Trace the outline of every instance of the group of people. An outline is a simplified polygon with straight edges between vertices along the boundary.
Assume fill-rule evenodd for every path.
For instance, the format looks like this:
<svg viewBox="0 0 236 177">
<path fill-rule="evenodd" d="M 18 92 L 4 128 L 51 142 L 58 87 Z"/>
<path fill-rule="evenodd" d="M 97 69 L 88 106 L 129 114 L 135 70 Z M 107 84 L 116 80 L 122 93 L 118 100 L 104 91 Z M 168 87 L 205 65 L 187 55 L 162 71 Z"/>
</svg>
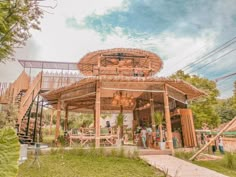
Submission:
<svg viewBox="0 0 236 177">
<path fill-rule="evenodd" d="M 145 148 L 150 147 L 154 140 L 155 138 L 155 141 L 159 138 L 160 134 L 159 136 L 159 131 L 157 128 L 157 132 L 153 132 L 152 128 L 151 127 L 147 127 L 143 126 L 142 127 L 138 127 L 136 133 L 138 135 L 137 140 L 138 142 L 139 137 L 141 138 L 141 142 L 144 149 L 147 149 Z M 165 138 L 165 133 L 164 135 L 165 130 L 164 132 L 163 130 L 163 142 Z"/>
<path fill-rule="evenodd" d="M 210 147 L 212 148 L 208 150 L 211 151 L 214 155 L 217 149 L 217 147 L 218 147 L 221 154 L 224 154 L 224 147 L 223 140 L 222 136 L 220 136 L 215 140 L 213 140 L 213 135 L 209 135 L 201 134 L 201 144 L 203 145 L 211 141 Z"/>
</svg>

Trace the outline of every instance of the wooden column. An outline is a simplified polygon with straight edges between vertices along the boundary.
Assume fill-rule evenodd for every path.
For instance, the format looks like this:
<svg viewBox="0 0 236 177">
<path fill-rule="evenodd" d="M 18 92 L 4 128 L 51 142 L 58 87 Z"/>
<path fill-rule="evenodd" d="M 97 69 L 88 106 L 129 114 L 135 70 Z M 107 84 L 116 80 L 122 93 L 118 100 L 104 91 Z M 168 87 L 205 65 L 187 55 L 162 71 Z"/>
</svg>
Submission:
<svg viewBox="0 0 236 177">
<path fill-rule="evenodd" d="M 101 107 L 100 102 L 100 98 L 101 94 L 100 89 L 100 84 L 101 84 L 99 80 L 98 80 L 96 84 L 96 95 L 95 110 L 95 146 L 96 148 L 100 147 L 100 111 Z"/>
<path fill-rule="evenodd" d="M 65 112 L 65 116 L 64 127 L 64 131 L 67 131 L 68 129 L 68 105 L 66 105 Z"/>
<path fill-rule="evenodd" d="M 94 128 L 96 128 L 96 111 L 95 107 L 93 112 L 94 118 Z"/>
<path fill-rule="evenodd" d="M 152 97 L 150 100 L 150 110 L 151 118 L 152 128 L 153 132 L 156 132 L 156 127 L 154 117 L 154 101 Z"/>
<path fill-rule="evenodd" d="M 49 134 L 50 136 L 52 133 L 52 125 L 54 113 L 54 109 L 51 110 L 50 121 Z"/>
<path fill-rule="evenodd" d="M 171 122 L 170 115 L 169 105 L 168 94 L 167 87 L 165 83 L 164 86 L 164 95 L 163 93 L 164 101 L 164 107 L 165 117 L 167 132 L 167 142 L 166 140 L 168 147 L 172 150 L 172 154 L 173 152 L 174 148 L 173 150 L 172 134 Z"/>
<path fill-rule="evenodd" d="M 57 105 L 57 114 L 56 125 L 55 140 L 56 141 L 60 133 L 60 124 L 61 110 L 61 101 L 59 97 Z"/>
</svg>

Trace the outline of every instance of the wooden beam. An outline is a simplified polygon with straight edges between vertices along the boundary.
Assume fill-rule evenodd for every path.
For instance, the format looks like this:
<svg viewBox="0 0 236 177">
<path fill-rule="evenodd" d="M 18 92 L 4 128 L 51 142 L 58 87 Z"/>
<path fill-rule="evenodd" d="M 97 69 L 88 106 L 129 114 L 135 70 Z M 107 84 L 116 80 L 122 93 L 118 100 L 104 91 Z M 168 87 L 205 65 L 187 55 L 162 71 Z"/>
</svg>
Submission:
<svg viewBox="0 0 236 177">
<path fill-rule="evenodd" d="M 57 139 L 60 133 L 60 125 L 61 111 L 61 101 L 59 97 L 57 107 L 57 116 L 56 125 L 55 140 L 57 143 Z"/>
<path fill-rule="evenodd" d="M 85 94 L 80 96 L 70 98 L 60 99 L 63 101 L 70 100 L 74 100 L 80 98 L 86 97 L 87 96 L 96 94 L 96 92 L 92 92 L 92 93 Z"/>
<path fill-rule="evenodd" d="M 153 132 L 156 132 L 156 126 L 154 116 L 154 101 L 152 97 L 150 100 L 150 113 L 151 117 L 152 127 Z"/>
<path fill-rule="evenodd" d="M 165 91 L 161 90 L 147 90 L 133 89 L 129 89 L 115 88 L 111 88 L 101 87 L 101 89 L 108 90 L 113 90 L 118 91 L 116 90 L 125 91 L 140 92 L 149 92 L 158 93 L 162 93 Z"/>
<path fill-rule="evenodd" d="M 101 84 L 100 80 L 97 80 L 96 87 L 96 95 L 95 110 L 95 114 L 96 112 L 95 117 L 96 122 L 95 125 L 96 125 L 95 130 L 95 146 L 96 148 L 100 147 L 100 113 L 101 105 L 100 101 L 101 95 L 101 90 L 100 86 Z"/>
<path fill-rule="evenodd" d="M 73 111 L 74 110 L 87 107 L 92 106 L 94 106 L 94 102 L 93 104 L 84 105 L 78 106 L 73 107 L 75 108 L 70 108 L 69 110 Z"/>
<path fill-rule="evenodd" d="M 167 87 L 169 87 L 184 95 L 188 94 L 184 92 L 168 84 L 167 85 L 166 83 Z"/>
<path fill-rule="evenodd" d="M 70 106 L 66 105 L 65 112 L 65 116 L 64 127 L 64 131 L 67 131 L 68 129 L 68 107 Z"/>
<path fill-rule="evenodd" d="M 165 91 L 163 95 L 164 99 L 164 105 L 165 117 L 167 132 L 167 141 L 166 141 L 168 145 L 168 146 L 172 152 L 173 155 L 174 151 L 172 139 L 172 130 L 171 126 L 170 111 L 169 107 L 168 92 L 166 84 L 164 84 L 164 89 Z"/>
</svg>

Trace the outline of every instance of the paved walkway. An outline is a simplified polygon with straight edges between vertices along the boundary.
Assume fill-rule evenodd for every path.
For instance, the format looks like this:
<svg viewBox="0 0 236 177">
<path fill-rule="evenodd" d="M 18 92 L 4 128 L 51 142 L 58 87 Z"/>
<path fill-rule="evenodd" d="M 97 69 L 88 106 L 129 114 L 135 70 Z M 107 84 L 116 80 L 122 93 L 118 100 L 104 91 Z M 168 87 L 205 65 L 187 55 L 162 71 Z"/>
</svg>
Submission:
<svg viewBox="0 0 236 177">
<path fill-rule="evenodd" d="M 198 166 L 189 162 L 182 160 L 172 156 L 166 155 L 146 155 L 142 156 L 139 156 L 146 161 L 151 165 L 163 171 L 167 171 L 168 169 L 168 174 L 172 177 L 226 177 L 225 175 L 221 174 L 203 167 Z"/>
</svg>

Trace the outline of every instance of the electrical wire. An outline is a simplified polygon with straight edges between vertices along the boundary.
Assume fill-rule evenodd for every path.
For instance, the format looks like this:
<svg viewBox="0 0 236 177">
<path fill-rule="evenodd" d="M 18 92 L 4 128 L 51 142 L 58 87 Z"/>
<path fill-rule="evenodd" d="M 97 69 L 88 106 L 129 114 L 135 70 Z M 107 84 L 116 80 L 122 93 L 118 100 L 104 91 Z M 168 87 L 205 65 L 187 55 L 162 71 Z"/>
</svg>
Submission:
<svg viewBox="0 0 236 177">
<path fill-rule="evenodd" d="M 236 38 L 235 36 L 234 38 L 233 38 L 221 45 L 209 52 L 201 57 L 196 58 L 196 60 L 190 63 L 181 69 L 182 70 L 187 70 L 193 66 L 200 63 L 201 62 L 205 59 L 208 58 L 217 53 L 228 47 L 236 42 L 236 41 L 234 41 Z"/>
<path fill-rule="evenodd" d="M 188 73 L 190 74 L 196 71 L 200 70 L 205 67 L 211 64 L 216 62 L 217 61 L 218 61 L 229 54 L 235 51 L 236 51 L 236 47 L 235 49 L 231 50 L 223 55 L 219 57 L 212 61 L 211 61 L 200 67 L 199 67 L 196 69 Z"/>
</svg>

